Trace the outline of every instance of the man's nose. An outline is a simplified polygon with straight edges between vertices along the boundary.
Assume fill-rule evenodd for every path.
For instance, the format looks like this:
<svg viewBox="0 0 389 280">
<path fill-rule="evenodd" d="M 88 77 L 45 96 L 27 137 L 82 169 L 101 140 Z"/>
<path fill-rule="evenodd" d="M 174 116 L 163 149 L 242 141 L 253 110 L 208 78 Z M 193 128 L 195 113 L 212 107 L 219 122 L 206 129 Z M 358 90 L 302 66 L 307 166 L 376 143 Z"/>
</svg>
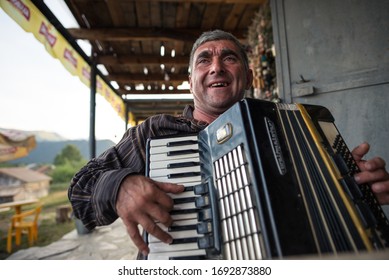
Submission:
<svg viewBox="0 0 389 280">
<path fill-rule="evenodd" d="M 218 74 L 223 73 L 225 72 L 224 65 L 221 59 L 215 58 L 212 61 L 211 69 L 210 73 L 213 74 Z"/>
</svg>

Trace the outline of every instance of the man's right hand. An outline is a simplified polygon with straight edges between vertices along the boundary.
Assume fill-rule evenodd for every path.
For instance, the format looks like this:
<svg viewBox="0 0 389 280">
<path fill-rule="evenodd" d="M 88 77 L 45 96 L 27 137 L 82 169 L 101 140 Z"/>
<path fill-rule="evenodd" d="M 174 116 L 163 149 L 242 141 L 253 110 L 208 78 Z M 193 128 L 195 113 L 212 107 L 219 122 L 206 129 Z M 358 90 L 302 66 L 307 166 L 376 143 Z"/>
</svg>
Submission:
<svg viewBox="0 0 389 280">
<path fill-rule="evenodd" d="M 160 228 L 154 221 L 158 221 L 167 226 L 171 226 L 172 219 L 169 213 L 173 207 L 173 201 L 166 193 L 179 193 L 185 190 L 183 186 L 170 183 L 157 182 L 144 176 L 138 175 L 128 175 L 122 182 L 120 187 L 116 204 L 116 209 L 117 213 L 126 226 L 128 234 L 140 251 L 146 256 L 149 252 L 149 248 L 139 233 L 138 224 L 142 226 L 144 230 L 166 243 L 172 243 L 171 236 Z"/>
</svg>

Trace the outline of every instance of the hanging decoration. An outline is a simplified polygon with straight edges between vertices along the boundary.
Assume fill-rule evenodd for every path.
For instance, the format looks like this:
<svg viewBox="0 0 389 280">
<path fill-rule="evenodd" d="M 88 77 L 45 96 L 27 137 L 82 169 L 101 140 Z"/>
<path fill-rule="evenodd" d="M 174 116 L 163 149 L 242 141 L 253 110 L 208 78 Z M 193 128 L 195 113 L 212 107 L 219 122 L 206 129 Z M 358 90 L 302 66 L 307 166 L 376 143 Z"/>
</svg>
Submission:
<svg viewBox="0 0 389 280">
<path fill-rule="evenodd" d="M 251 69 L 253 70 L 254 79 L 253 84 L 253 97 L 259 99 L 263 99 L 276 102 L 279 102 L 279 100 L 276 83 L 275 59 L 275 55 L 273 38 L 270 7 L 267 1 L 256 14 L 251 25 L 248 27 L 248 41 L 250 48 L 248 55 Z"/>
</svg>

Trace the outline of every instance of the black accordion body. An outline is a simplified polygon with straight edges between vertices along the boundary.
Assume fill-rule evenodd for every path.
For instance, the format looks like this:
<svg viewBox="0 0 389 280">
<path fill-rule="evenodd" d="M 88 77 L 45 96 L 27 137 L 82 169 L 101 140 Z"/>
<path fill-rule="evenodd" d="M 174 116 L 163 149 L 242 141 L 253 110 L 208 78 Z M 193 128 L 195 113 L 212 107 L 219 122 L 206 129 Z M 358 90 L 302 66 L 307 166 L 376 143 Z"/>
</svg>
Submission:
<svg viewBox="0 0 389 280">
<path fill-rule="evenodd" d="M 164 244 L 145 232 L 144 237 L 150 248 L 148 259 L 272 259 L 331 256 L 386 251 L 389 243 L 389 222 L 368 185 L 357 185 L 352 176 L 359 170 L 334 123 L 333 117 L 326 108 L 314 105 L 285 104 L 249 99 L 244 99 L 232 107 L 197 135 L 178 135 L 148 140 L 146 175 L 154 180 L 181 184 L 185 185 L 185 192 L 173 196 L 174 208 L 171 214 L 175 223 L 169 228 L 161 227 L 173 236 L 173 244 Z"/>
</svg>

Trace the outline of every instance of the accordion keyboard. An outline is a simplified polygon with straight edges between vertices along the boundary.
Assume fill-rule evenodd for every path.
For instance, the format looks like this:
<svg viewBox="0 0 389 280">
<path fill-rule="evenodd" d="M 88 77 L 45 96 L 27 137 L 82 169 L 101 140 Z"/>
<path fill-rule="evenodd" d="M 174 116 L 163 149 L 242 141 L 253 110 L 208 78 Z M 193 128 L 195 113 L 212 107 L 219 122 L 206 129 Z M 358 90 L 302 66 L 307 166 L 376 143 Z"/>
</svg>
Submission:
<svg viewBox="0 0 389 280">
<path fill-rule="evenodd" d="M 206 255 L 206 251 L 198 247 L 198 239 L 204 236 L 197 229 L 199 221 L 197 217 L 199 210 L 196 206 L 196 198 L 200 196 L 194 193 L 194 186 L 199 185 L 201 181 L 200 163 L 197 136 L 187 136 L 178 138 L 165 138 L 152 140 L 149 144 L 149 177 L 157 181 L 174 183 L 184 185 L 185 191 L 179 194 L 169 194 L 172 198 L 174 202 L 174 207 L 171 213 L 174 223 L 168 228 L 162 225 L 160 227 L 171 235 L 173 239 L 172 244 L 166 244 L 153 237 L 152 235 L 147 235 L 147 241 L 149 245 L 150 252 L 147 258 L 151 260 L 176 259 L 201 259 Z"/>
</svg>

